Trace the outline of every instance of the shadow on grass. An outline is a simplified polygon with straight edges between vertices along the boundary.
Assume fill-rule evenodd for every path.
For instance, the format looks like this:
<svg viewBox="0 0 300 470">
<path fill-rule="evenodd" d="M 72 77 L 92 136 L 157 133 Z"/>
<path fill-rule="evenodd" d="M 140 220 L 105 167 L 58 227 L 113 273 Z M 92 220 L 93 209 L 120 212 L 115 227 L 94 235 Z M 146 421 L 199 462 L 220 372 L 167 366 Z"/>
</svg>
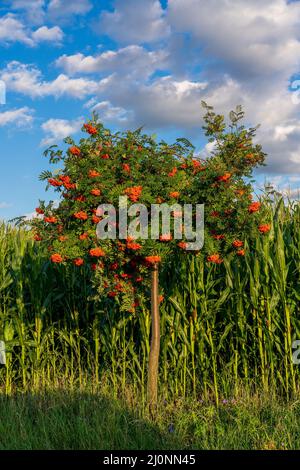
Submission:
<svg viewBox="0 0 300 470">
<path fill-rule="evenodd" d="M 0 394 L 0 450 L 143 450 L 240 449 L 300 449 L 300 401 L 296 398 L 288 402 L 262 394 L 239 399 L 230 402 L 225 399 L 218 409 L 213 403 L 186 399 L 160 403 L 156 421 L 152 421 L 145 416 L 141 417 L 142 405 L 138 402 L 133 406 L 131 394 L 127 400 L 109 398 L 108 391 L 100 392 L 60 390 L 39 393 L 21 393 L 6 397 Z"/>
<path fill-rule="evenodd" d="M 108 398 L 99 394 L 55 391 L 55 392 L 16 394 L 12 396 L 0 396 L 0 450 L 30 450 L 35 449 L 58 450 L 126 450 L 173 449 L 180 448 L 180 444 L 168 429 L 163 433 L 152 421 L 140 417 L 119 401 Z"/>
</svg>

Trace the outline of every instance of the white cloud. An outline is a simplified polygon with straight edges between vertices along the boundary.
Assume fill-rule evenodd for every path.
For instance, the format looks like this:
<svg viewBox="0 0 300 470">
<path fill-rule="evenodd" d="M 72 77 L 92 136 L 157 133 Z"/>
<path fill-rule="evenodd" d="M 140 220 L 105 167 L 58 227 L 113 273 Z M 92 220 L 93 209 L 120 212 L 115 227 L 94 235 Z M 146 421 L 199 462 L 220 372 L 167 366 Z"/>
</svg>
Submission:
<svg viewBox="0 0 300 470">
<path fill-rule="evenodd" d="M 135 76 L 140 80 L 149 76 L 157 69 L 164 67 L 167 59 L 167 51 L 162 50 L 154 51 L 148 51 L 143 47 L 135 45 L 131 45 L 114 51 L 109 50 L 95 56 L 84 56 L 81 52 L 70 56 L 64 55 L 60 57 L 56 60 L 56 65 L 63 68 L 65 72 L 72 75 L 79 73 L 89 74 L 90 73 L 117 72 L 123 75 Z"/>
<path fill-rule="evenodd" d="M 27 30 L 23 24 L 15 15 L 9 13 L 4 16 L 0 18 L 0 44 L 2 43 L 7 44 L 13 42 L 20 42 L 29 46 L 33 46 L 34 42 L 30 36 L 30 34 Z"/>
<path fill-rule="evenodd" d="M 289 3 L 285 0 L 247 0 L 211 0 L 207 3 L 196 0 L 168 0 L 167 18 L 172 28 L 173 35 L 188 33 L 190 38 L 190 48 L 199 52 L 198 63 L 205 63 L 202 74 L 209 84 L 203 95 L 203 99 L 215 106 L 217 111 L 226 112 L 237 104 L 244 104 L 247 121 L 253 124 L 261 123 L 262 127 L 258 132 L 258 138 L 269 155 L 267 160 L 269 173 L 290 173 L 300 170 L 300 131 L 299 108 L 293 102 L 291 93 L 288 89 L 290 77 L 299 71 L 300 63 L 300 47 L 299 36 L 300 14 L 300 2 Z M 181 70 L 189 67 L 189 58 L 185 59 L 184 54 L 178 54 L 178 61 L 182 62 Z"/>
<path fill-rule="evenodd" d="M 267 171 L 275 175 L 279 173 L 291 174 L 300 171 L 300 130 L 299 107 L 291 98 L 292 94 L 288 88 L 290 77 L 298 72 L 300 65 L 299 27 L 300 23 L 300 2 L 289 3 L 285 0 L 214 0 L 207 1 L 191 0 L 169 0 L 167 10 L 162 10 L 159 0 L 115 0 L 113 12 L 103 11 L 97 24 L 98 30 L 126 46 L 116 50 L 87 55 L 79 52 L 59 57 L 55 64 L 65 72 L 48 82 L 36 67 L 13 61 L 0 73 L 1 78 L 6 81 L 8 89 L 34 98 L 47 96 L 92 99 L 86 106 L 98 110 L 101 118 L 121 123 L 128 122 L 153 128 L 176 127 L 192 133 L 202 125 L 201 98 L 215 106 L 217 112 L 226 113 L 238 103 L 245 107 L 247 122 L 254 125 L 260 122 L 262 126 L 257 137 L 269 154 Z M 2 25 L 2 41 L 18 40 L 28 45 L 36 45 L 38 36 L 59 35 L 58 27 L 50 28 L 43 26 L 34 33 L 27 30 L 13 14 L 7 19 L 19 22 L 11 26 Z M 64 2 L 60 0 L 50 0 L 47 17 L 53 19 L 70 15 L 87 13 L 93 4 L 87 0 Z M 155 42 L 155 51 L 140 45 Z M 169 76 L 161 78 L 155 71 L 166 71 Z M 15 27 L 17 35 L 14 40 L 11 32 Z M 21 6 L 25 0 L 13 0 Z M 85 74 L 93 74 L 93 78 L 86 78 Z M 164 49 L 158 45 L 158 41 L 162 41 Z"/>
<path fill-rule="evenodd" d="M 33 119 L 33 110 L 32 110 L 27 107 L 22 107 L 22 108 L 0 112 L 0 127 L 5 126 L 11 124 L 13 124 L 18 127 L 29 127 L 32 125 Z"/>
<path fill-rule="evenodd" d="M 199 104 L 203 91 L 208 85 L 204 82 L 194 82 L 186 80 L 181 81 L 177 81 L 170 77 L 164 77 L 154 81 L 149 85 L 145 85 L 134 91 L 131 96 L 126 96 L 126 102 L 128 106 L 131 100 L 134 104 L 135 116 L 137 122 L 141 122 L 148 126 L 153 127 L 157 126 L 168 127 L 176 126 L 180 127 L 184 126 L 185 128 L 198 126 L 201 118 L 201 112 Z"/>
<path fill-rule="evenodd" d="M 49 2 L 44 0 L 11 0 L 10 10 L 19 12 L 27 19 L 30 24 L 42 24 L 47 20 L 54 21 L 58 20 L 63 21 L 73 15 L 84 15 L 92 9 L 92 2 L 89 0 L 50 0 Z"/>
<path fill-rule="evenodd" d="M 27 213 L 23 215 L 24 219 L 24 221 L 31 221 L 33 219 L 42 219 L 43 217 L 43 215 L 37 214 L 36 211 L 32 211 L 34 212 Z"/>
<path fill-rule="evenodd" d="M 94 98 L 87 103 L 86 103 L 85 107 L 89 108 L 94 111 L 99 115 L 99 119 L 104 122 L 111 121 L 120 123 L 124 123 L 129 121 L 132 117 L 132 112 L 128 111 L 123 108 L 117 106 L 113 106 L 109 101 L 103 101 L 99 102 Z"/>
<path fill-rule="evenodd" d="M 19 42 L 26 45 L 30 47 L 34 47 L 39 43 L 46 41 L 56 43 L 61 41 L 63 37 L 63 32 L 60 27 L 56 26 L 49 28 L 47 26 L 43 26 L 34 31 L 32 31 L 26 26 L 23 23 L 17 16 L 11 13 L 9 13 L 4 16 L 0 17 L 0 43 L 7 45 L 14 42 Z"/>
<path fill-rule="evenodd" d="M 48 96 L 60 97 L 63 96 L 69 96 L 80 99 L 84 99 L 86 96 L 91 95 L 98 91 L 102 86 L 102 82 L 97 82 L 83 78 L 71 78 L 61 73 L 57 78 L 52 81 L 44 81 L 40 70 L 35 67 L 15 61 L 13 61 L 8 64 L 6 68 L 0 71 L 0 77 L 6 84 L 7 89 L 35 98 L 40 98 Z M 104 82 L 107 83 L 107 78 Z"/>
<path fill-rule="evenodd" d="M 92 3 L 88 0 L 51 0 L 48 6 L 47 13 L 51 19 L 63 19 L 70 15 L 83 15 L 89 12 L 93 7 Z"/>
<path fill-rule="evenodd" d="M 113 106 L 122 108 L 130 111 L 132 122 L 135 125 L 144 125 L 151 128 L 170 127 L 175 126 L 189 128 L 199 127 L 201 116 L 200 101 L 204 91 L 208 84 L 204 82 L 194 82 L 187 80 L 177 81 L 170 77 L 159 78 L 149 83 L 140 83 L 129 80 L 120 80 L 119 76 L 115 75 L 105 89 L 104 94 Z"/>
<path fill-rule="evenodd" d="M 41 145 L 44 146 L 50 145 L 67 137 L 79 131 L 83 124 L 83 118 L 78 118 L 75 120 L 70 121 L 62 119 L 50 119 L 42 124 L 42 129 L 46 135 L 42 141 L 41 140 Z"/>
<path fill-rule="evenodd" d="M 43 26 L 38 29 L 32 33 L 32 37 L 34 41 L 39 42 L 46 42 L 51 41 L 49 42 L 60 43 L 63 38 L 64 34 L 60 27 L 56 26 L 49 28 L 47 26 Z"/>
<path fill-rule="evenodd" d="M 40 24 L 44 21 L 45 15 L 44 6 L 45 8 L 45 0 L 12 0 L 11 4 L 10 9 L 19 11 L 24 12 L 27 19 L 31 24 Z"/>
<path fill-rule="evenodd" d="M 149 0 L 149 9 L 145 8 L 143 14 L 139 14 L 142 2 L 115 2 L 114 13 L 103 12 L 101 22 L 101 30 L 111 35 L 114 39 L 124 42 L 132 41 L 145 42 L 159 38 L 159 30 L 150 38 L 154 29 L 150 17 L 169 22 L 173 34 L 165 50 L 149 51 L 136 45 L 91 56 L 80 54 L 59 57 L 56 64 L 64 69 L 68 74 L 83 73 L 101 74 L 108 72 L 114 74 L 98 94 L 101 103 L 108 101 L 113 108 L 128 110 L 130 119 L 136 124 L 144 124 L 150 127 L 178 127 L 186 129 L 200 129 L 202 122 L 201 98 L 215 106 L 217 111 L 226 113 L 237 104 L 242 104 L 246 111 L 246 120 L 252 124 L 262 123 L 258 137 L 269 154 L 268 163 L 270 172 L 282 171 L 287 173 L 300 168 L 300 123 L 297 106 L 292 102 L 288 86 L 289 77 L 298 70 L 300 63 L 300 44 L 298 40 L 298 27 L 300 20 L 300 4 L 287 4 L 284 0 L 248 1 L 246 5 L 243 0 L 212 0 L 206 3 L 195 0 L 169 0 L 166 19 L 160 6 L 156 4 L 156 15 L 151 8 L 156 2 Z M 187 32 L 190 38 L 189 48 L 200 53 L 193 65 L 202 63 L 201 75 L 197 74 L 195 80 L 191 64 L 191 54 L 185 52 L 187 44 L 173 39 Z M 156 69 L 164 70 L 170 68 L 170 76 L 162 78 L 150 78 Z M 133 76 L 131 69 L 136 71 Z"/>
<path fill-rule="evenodd" d="M 113 12 L 104 11 L 100 17 L 100 21 L 95 29 L 102 34 L 104 33 L 116 40 L 128 44 L 133 43 L 137 44 L 151 42 L 156 42 L 168 36 L 170 32 L 170 29 L 164 18 L 164 11 L 161 6 L 159 0 L 145 0 L 142 2 L 139 0 L 115 0 L 115 8 Z"/>
<path fill-rule="evenodd" d="M 292 72 L 299 64 L 300 45 L 298 39 L 298 32 L 300 16 L 300 3 L 293 3 L 287 4 L 286 0 L 266 0 L 262 2 L 258 0 L 211 0 L 207 2 L 200 2 L 196 0 L 168 0 L 168 17 L 174 32 L 183 32 L 188 31 L 201 46 L 208 57 L 221 60 L 227 72 L 240 79 L 252 81 L 256 78 L 263 79 L 274 77 L 274 74 L 282 76 Z"/>
</svg>

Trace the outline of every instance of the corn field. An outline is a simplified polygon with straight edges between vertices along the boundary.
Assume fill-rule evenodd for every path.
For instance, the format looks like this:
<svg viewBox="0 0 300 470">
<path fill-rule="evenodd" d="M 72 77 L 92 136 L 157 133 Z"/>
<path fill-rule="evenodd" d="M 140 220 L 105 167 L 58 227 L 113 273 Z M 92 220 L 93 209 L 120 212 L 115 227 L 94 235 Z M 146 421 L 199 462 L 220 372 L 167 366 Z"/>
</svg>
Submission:
<svg viewBox="0 0 300 470">
<path fill-rule="evenodd" d="M 272 222 L 271 233 L 245 242 L 246 254 L 243 258 L 235 257 L 225 260 L 222 265 L 207 265 L 201 256 L 186 256 L 184 262 L 175 259 L 161 272 L 160 281 L 165 300 L 160 305 L 161 320 L 160 395 L 166 398 L 180 396 L 210 397 L 218 403 L 221 397 L 232 396 L 243 386 L 250 391 L 262 390 L 289 396 L 296 393 L 299 387 L 299 367 L 292 362 L 293 341 L 300 338 L 299 304 L 300 296 L 300 207 L 296 204 L 286 205 L 281 201 L 269 204 L 269 217 Z M 82 387 L 89 383 L 96 387 L 103 382 L 109 383 L 115 396 L 129 385 L 145 402 L 150 330 L 150 312 L 148 308 L 139 309 L 135 314 L 123 313 L 110 302 L 94 300 L 89 268 L 70 266 L 54 266 L 48 260 L 47 254 L 32 239 L 32 234 L 22 229 L 2 224 L 0 230 L 0 337 L 6 344 L 6 364 L 0 367 L 0 387 L 3 392 L 9 394 L 16 390 L 34 390 L 55 386 Z"/>
</svg>

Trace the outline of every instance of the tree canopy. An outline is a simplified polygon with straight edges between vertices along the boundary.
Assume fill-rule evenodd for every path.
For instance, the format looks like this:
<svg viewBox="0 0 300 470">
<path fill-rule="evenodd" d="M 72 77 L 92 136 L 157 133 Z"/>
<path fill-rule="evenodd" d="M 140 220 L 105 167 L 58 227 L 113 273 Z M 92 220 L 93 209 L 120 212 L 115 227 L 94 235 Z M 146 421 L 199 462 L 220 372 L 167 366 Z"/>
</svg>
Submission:
<svg viewBox="0 0 300 470">
<path fill-rule="evenodd" d="M 220 264 L 226 256 L 244 256 L 246 248 L 244 244 L 245 235 L 267 233 L 270 229 L 260 202 L 253 199 L 252 172 L 254 168 L 264 163 L 265 156 L 260 145 L 253 142 L 257 128 L 246 128 L 241 122 L 245 114 L 239 106 L 230 113 L 227 125 L 224 116 L 215 113 L 212 107 L 203 102 L 206 111 L 204 129 L 213 150 L 208 156 L 196 153 L 194 146 L 186 139 L 179 137 L 173 145 L 146 134 L 141 130 L 113 133 L 104 127 L 96 115 L 81 128 L 87 135 L 77 143 L 69 137 L 64 140 L 68 147 L 66 152 L 53 145 L 44 153 L 56 167 L 54 171 L 44 171 L 40 177 L 47 182 L 47 188 L 53 187 L 59 197 L 59 204 L 41 202 L 35 211 L 40 215 L 32 221 L 35 240 L 46 244 L 51 262 L 59 264 L 72 261 L 78 268 L 87 263 L 98 277 L 100 291 L 110 298 L 125 297 L 130 308 L 137 308 L 138 291 L 147 283 L 149 268 L 152 264 L 166 261 L 175 254 L 181 256 L 201 255 L 209 263 Z M 132 237 L 101 240 L 97 237 L 96 227 L 106 215 L 96 210 L 100 204 L 111 204 L 117 208 L 120 196 L 128 196 L 128 208 L 136 203 L 143 204 L 150 213 L 151 204 L 204 204 L 204 223 L 205 243 L 200 251 L 187 251 L 187 241 L 184 234 L 182 240 L 174 239 L 172 231 L 177 218 L 182 218 L 179 210 L 172 213 L 172 224 L 168 233 L 161 233 L 158 239 Z M 111 224 L 118 234 L 119 222 L 118 218 Z"/>
</svg>

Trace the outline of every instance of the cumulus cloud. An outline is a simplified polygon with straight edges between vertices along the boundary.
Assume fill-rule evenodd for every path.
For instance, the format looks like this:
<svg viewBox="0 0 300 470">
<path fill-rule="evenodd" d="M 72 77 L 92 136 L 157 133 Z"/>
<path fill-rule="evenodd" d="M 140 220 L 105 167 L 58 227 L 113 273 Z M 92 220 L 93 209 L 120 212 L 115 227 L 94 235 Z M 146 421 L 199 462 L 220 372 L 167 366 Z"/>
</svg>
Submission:
<svg viewBox="0 0 300 470">
<path fill-rule="evenodd" d="M 242 104 L 246 111 L 247 122 L 253 124 L 262 123 L 258 136 L 268 154 L 268 170 L 273 173 L 297 171 L 300 167 L 300 122 L 296 105 L 288 88 L 290 77 L 299 70 L 300 48 L 299 35 L 300 3 L 288 3 L 284 0 L 267 0 L 263 2 L 256 0 L 212 0 L 206 3 L 195 0 L 169 0 L 165 17 L 160 5 L 146 1 L 149 8 L 145 8 L 145 2 L 115 2 L 115 11 L 103 13 L 101 19 L 101 31 L 122 42 L 145 42 L 159 38 L 160 34 L 153 26 L 151 18 L 159 19 L 159 24 L 168 22 L 172 35 L 168 39 L 166 49 L 151 52 L 140 46 L 134 45 L 92 56 L 80 54 L 60 57 L 56 63 L 68 74 L 96 74 L 113 73 L 106 87 L 102 87 L 103 96 L 113 107 L 130 110 L 131 119 L 137 124 L 141 123 L 151 127 L 166 127 L 175 126 L 186 129 L 200 129 L 202 113 L 200 103 L 202 99 L 215 106 L 217 111 L 226 113 L 238 104 Z M 151 76 L 155 70 L 169 70 L 171 75 L 162 78 Z M 194 55 L 187 51 L 187 42 L 178 38 L 190 37 L 188 44 Z M 139 6 L 145 11 L 142 16 L 137 15 Z M 200 73 L 192 69 L 198 65 L 202 64 Z"/>
<path fill-rule="evenodd" d="M 94 56 L 85 56 L 80 53 L 68 56 L 64 55 L 60 57 L 56 60 L 56 65 L 64 69 L 65 72 L 71 75 L 80 73 L 84 74 L 97 73 L 121 73 L 124 78 L 124 75 L 135 76 L 140 79 L 146 78 L 156 70 L 165 67 L 168 54 L 166 50 L 149 51 L 142 47 L 137 45 L 131 45 L 124 48 L 121 48 L 115 51 L 106 51 Z"/>
<path fill-rule="evenodd" d="M 45 8 L 45 0 L 12 0 L 11 4 L 10 9 L 15 11 L 19 11 L 25 14 L 26 19 L 32 24 L 40 24 L 44 21 L 45 15 L 44 6 Z"/>
<path fill-rule="evenodd" d="M 20 42 L 29 46 L 33 46 L 34 42 L 29 33 L 24 25 L 14 14 L 9 13 L 4 16 L 0 18 L 0 43 L 8 44 L 12 42 Z"/>
<path fill-rule="evenodd" d="M 293 72 L 299 64 L 299 57 L 300 45 L 298 39 L 298 32 L 300 16 L 300 3 L 288 3 L 284 0 L 250 0 L 246 2 L 242 0 L 211 0 L 207 2 L 200 2 L 196 0 L 168 0 L 168 19 L 173 28 L 173 32 L 188 32 L 202 45 L 203 53 L 212 58 L 219 59 L 225 65 L 226 71 L 240 80 L 251 81 L 255 78 L 262 80 L 269 77 L 274 79 L 274 74 L 282 76 Z"/>
<path fill-rule="evenodd" d="M 83 15 L 89 12 L 93 6 L 91 0 L 50 0 L 49 2 L 44 0 L 11 0 L 10 7 L 10 11 L 15 11 L 23 15 L 30 24 L 41 24 L 47 21 L 64 21 L 74 15 Z"/>
<path fill-rule="evenodd" d="M 127 82 L 120 86 L 118 90 L 107 91 L 107 94 L 112 96 L 118 103 L 125 108 L 133 107 L 135 118 L 135 123 L 141 123 L 148 127 L 179 127 L 190 128 L 199 127 L 201 117 L 200 102 L 203 91 L 207 85 L 205 82 L 195 82 L 187 80 L 177 81 L 170 77 L 164 77 L 155 80 L 149 84 L 137 85 L 131 88 Z"/>
<path fill-rule="evenodd" d="M 114 4 L 115 8 L 113 12 L 103 11 L 100 17 L 100 21 L 95 28 L 95 30 L 108 35 L 120 42 L 129 44 L 134 43 L 138 44 L 150 42 L 156 42 L 168 36 L 170 32 L 169 26 L 165 20 L 164 13 L 159 0 L 146 0 L 142 1 L 138 0 L 116 0 Z"/>
<path fill-rule="evenodd" d="M 33 110 L 27 107 L 22 107 L 22 108 L 10 110 L 2 112 L 0 112 L 0 127 L 5 126 L 10 124 L 14 124 L 14 126 L 21 127 L 29 127 L 32 125 L 33 119 Z"/>
<path fill-rule="evenodd" d="M 283 0 L 212 0 L 206 2 L 197 0 L 169 0 L 167 9 L 163 10 L 158 0 L 114 0 L 114 11 L 103 11 L 97 24 L 98 30 L 123 45 L 116 49 L 88 55 L 79 52 L 72 55 L 63 55 L 56 60 L 56 65 L 64 71 L 51 81 L 46 81 L 38 68 L 14 61 L 0 72 L 0 77 L 6 81 L 8 89 L 34 98 L 47 96 L 83 98 L 90 101 L 84 106 L 99 111 L 100 117 L 118 123 L 142 124 L 152 128 L 176 127 L 193 134 L 196 128 L 200 130 L 202 113 L 200 101 L 204 100 L 215 106 L 217 112 L 226 113 L 238 104 L 242 104 L 246 111 L 246 121 L 252 125 L 262 123 L 258 138 L 269 155 L 267 171 L 275 175 L 281 173 L 292 174 L 300 170 L 300 132 L 299 105 L 293 98 L 289 85 L 291 77 L 298 72 L 300 64 L 300 43 L 299 39 L 300 3 Z M 8 15 L 6 20 L 20 22 L 13 24 L 17 32 L 17 40 L 29 45 L 34 45 L 52 35 L 60 41 L 61 30 L 43 26 L 34 33 L 27 30 L 14 15 Z M 67 2 L 52 0 L 43 9 L 53 20 L 64 15 L 87 13 L 93 4 L 87 0 Z M 6 35 L 6 43 L 12 40 L 7 24 L 1 27 L 0 19 L 0 42 Z M 22 0 L 14 0 L 20 7 Z"/>
<path fill-rule="evenodd" d="M 78 118 L 75 120 L 54 119 L 50 119 L 43 123 L 41 127 L 46 135 L 41 142 L 41 146 L 45 146 L 50 145 L 63 139 L 79 131 L 83 124 L 83 118 Z"/>
<path fill-rule="evenodd" d="M 17 16 L 11 13 L 9 13 L 4 16 L 0 18 L 0 43 L 7 45 L 14 42 L 19 42 L 24 44 L 30 47 L 33 47 L 42 42 L 48 41 L 56 43 L 61 41 L 63 37 L 63 32 L 60 27 L 56 26 L 49 28 L 47 26 L 43 26 L 34 31 L 32 31 L 26 26 L 23 23 Z"/>
<path fill-rule="evenodd" d="M 95 111 L 98 115 L 100 120 L 106 122 L 112 122 L 121 124 L 130 122 L 133 116 L 131 112 L 121 107 L 114 106 L 108 101 L 104 101 L 98 102 L 94 97 L 88 102 L 86 103 L 85 107 L 90 109 L 91 111 Z"/>
<path fill-rule="evenodd" d="M 5 83 L 8 90 L 11 90 L 33 98 L 42 98 L 48 96 L 60 97 L 63 96 L 69 96 L 80 99 L 84 99 L 86 96 L 91 95 L 101 89 L 102 83 L 82 78 L 70 78 L 64 74 L 60 74 L 57 78 L 52 81 L 44 81 L 42 75 L 41 71 L 34 66 L 27 65 L 16 61 L 13 61 L 8 64 L 6 68 L 0 71 L 0 77 Z M 106 83 L 107 79 L 103 81 Z"/>
<path fill-rule="evenodd" d="M 300 6 L 299 2 L 289 3 L 285 0 L 266 0 L 262 2 L 258 0 L 211 0 L 207 2 L 200 2 L 196 0 L 168 0 L 167 18 L 175 34 L 183 34 L 188 32 L 191 38 L 191 47 L 200 49 L 199 60 L 206 63 L 202 74 L 210 84 L 203 94 L 203 99 L 214 105 L 218 111 L 224 112 L 238 104 L 244 105 L 249 123 L 262 123 L 258 136 L 269 156 L 267 171 L 288 173 L 300 170 L 300 147 L 299 143 L 300 130 L 299 110 L 288 87 L 291 76 L 298 72 L 300 64 L 300 45 L 299 38 Z M 184 56 L 180 56 L 185 68 Z"/>
<path fill-rule="evenodd" d="M 147 83 L 133 82 L 130 80 L 120 80 L 119 75 L 114 75 L 101 91 L 101 95 L 104 95 L 115 109 L 121 109 L 127 111 L 128 124 L 135 126 L 143 125 L 152 128 L 159 128 L 182 127 L 192 129 L 196 127 L 200 128 L 201 115 L 200 102 L 203 92 L 208 84 L 204 82 L 195 82 L 187 80 L 177 81 L 170 77 L 166 77 L 158 78 Z M 95 104 L 95 99 L 89 103 L 90 107 Z M 101 106 L 107 101 L 102 101 Z"/>
<path fill-rule="evenodd" d="M 64 19 L 71 15 L 83 15 L 87 13 L 91 10 L 93 6 L 90 0 L 74 0 L 70 1 L 62 0 L 51 0 L 48 6 L 47 11 L 48 16 L 52 19 Z"/>
<path fill-rule="evenodd" d="M 60 27 L 56 26 L 49 28 L 46 26 L 42 26 L 32 33 L 32 39 L 38 43 L 39 42 L 53 42 L 58 43 L 62 41 L 64 34 Z"/>
</svg>

